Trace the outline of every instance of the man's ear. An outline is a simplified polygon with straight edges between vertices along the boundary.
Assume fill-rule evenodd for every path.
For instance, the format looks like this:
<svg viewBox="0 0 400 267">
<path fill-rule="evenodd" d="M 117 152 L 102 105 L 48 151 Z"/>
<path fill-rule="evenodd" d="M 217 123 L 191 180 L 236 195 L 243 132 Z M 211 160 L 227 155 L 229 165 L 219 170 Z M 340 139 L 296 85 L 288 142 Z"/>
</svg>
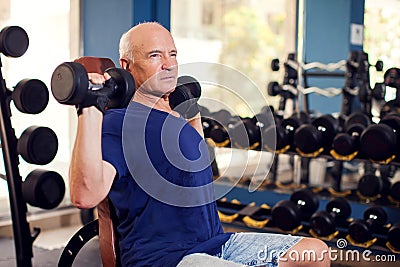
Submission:
<svg viewBox="0 0 400 267">
<path fill-rule="evenodd" d="M 126 69 L 124 70 L 129 70 L 129 60 L 124 58 L 120 58 L 119 61 L 121 68 Z"/>
</svg>

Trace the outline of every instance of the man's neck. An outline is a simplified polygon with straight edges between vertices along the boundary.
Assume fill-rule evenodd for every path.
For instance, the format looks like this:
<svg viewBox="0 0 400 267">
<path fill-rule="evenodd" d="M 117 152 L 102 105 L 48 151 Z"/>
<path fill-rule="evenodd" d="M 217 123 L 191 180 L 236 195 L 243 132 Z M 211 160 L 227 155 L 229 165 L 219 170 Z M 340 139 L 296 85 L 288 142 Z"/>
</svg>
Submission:
<svg viewBox="0 0 400 267">
<path fill-rule="evenodd" d="M 180 116 L 177 112 L 172 110 L 169 103 L 169 99 L 167 95 L 160 97 L 155 95 L 149 94 L 145 94 L 141 91 L 137 91 L 134 96 L 133 100 L 146 106 L 169 113 L 174 116 L 178 117 Z"/>
</svg>

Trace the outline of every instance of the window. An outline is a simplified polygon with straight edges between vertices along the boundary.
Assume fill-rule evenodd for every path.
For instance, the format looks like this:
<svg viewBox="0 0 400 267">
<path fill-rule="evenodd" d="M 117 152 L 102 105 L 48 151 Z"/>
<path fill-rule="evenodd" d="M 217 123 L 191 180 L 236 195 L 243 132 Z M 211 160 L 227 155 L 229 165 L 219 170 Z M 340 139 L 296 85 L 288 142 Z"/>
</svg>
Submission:
<svg viewBox="0 0 400 267">
<path fill-rule="evenodd" d="M 280 80 L 282 73 L 271 72 L 270 63 L 273 58 L 285 58 L 289 52 L 295 52 L 296 8 L 296 1 L 292 0 L 281 1 L 265 0 L 203 0 L 199 1 L 177 0 L 171 0 L 171 31 L 174 37 L 178 51 L 178 62 L 182 64 L 202 62 L 223 64 L 228 67 L 234 69 L 243 74 L 253 81 L 265 97 L 269 99 L 271 105 L 276 105 L 277 98 L 272 98 L 267 95 L 266 85 L 269 81 Z M 241 116 L 251 115 L 245 104 L 252 106 L 257 113 L 265 102 L 261 101 L 258 95 L 247 95 L 248 103 L 244 103 L 233 94 L 227 94 L 222 90 L 211 86 L 204 89 L 205 96 L 219 99 L 228 105 L 233 106 Z M 221 106 L 214 106 L 212 111 L 219 110 Z M 232 80 L 236 77 L 228 77 Z"/>
<path fill-rule="evenodd" d="M 177 58 L 180 65 L 180 75 L 184 69 L 186 74 L 199 73 L 203 76 L 200 80 L 202 87 L 202 94 L 199 103 L 213 112 L 223 109 L 228 109 L 232 115 L 238 115 L 242 117 L 250 117 L 259 112 L 263 106 L 268 105 L 278 106 L 279 97 L 269 97 L 267 91 L 267 84 L 271 81 L 280 81 L 283 76 L 283 72 L 272 72 L 270 65 L 272 58 L 286 58 L 288 53 L 296 52 L 296 0 L 277 1 L 273 0 L 171 0 L 171 30 L 178 52 Z M 216 148 L 216 157 L 221 176 L 233 176 L 264 177 L 269 168 L 267 162 L 271 162 L 271 153 L 248 150 Z"/>
<path fill-rule="evenodd" d="M 376 72 L 371 67 L 371 86 L 373 87 L 376 82 L 382 82 L 384 73 L 388 69 L 394 67 L 399 67 L 400 59 L 400 30 L 398 26 L 400 22 L 400 19 L 397 13 L 400 8 L 400 1 L 394 0 L 385 0 L 381 1 L 367 0 L 365 2 L 365 13 L 364 18 L 365 30 L 364 49 L 369 55 L 369 60 L 373 65 L 378 59 L 382 60 L 384 64 L 384 68 L 383 72 Z M 388 101 L 395 98 L 396 92 L 395 88 L 387 88 L 386 95 L 386 100 Z"/>
<path fill-rule="evenodd" d="M 50 87 L 51 76 L 57 65 L 76 56 L 78 52 L 70 49 L 79 46 L 79 36 L 71 36 L 70 31 L 79 34 L 79 30 L 72 31 L 71 25 L 75 25 L 78 20 L 72 17 L 78 12 L 77 1 L 63 0 L 56 1 L 48 0 L 27 1 L 23 0 L 0 0 L 0 30 L 5 27 L 14 25 L 22 27 L 27 33 L 29 38 L 29 46 L 27 51 L 21 58 L 8 58 L 1 54 L 2 65 L 1 69 L 3 76 L 6 81 L 7 88 L 12 89 L 21 80 L 27 78 L 39 79 L 45 83 L 49 90 L 49 102 L 47 107 L 42 113 L 35 115 L 23 114 L 16 109 L 13 103 L 11 104 L 12 112 L 12 125 L 18 138 L 27 127 L 34 125 L 49 127 L 57 134 L 59 144 L 57 155 L 53 161 L 47 165 L 43 166 L 28 164 L 20 157 L 20 173 L 23 180 L 29 172 L 35 169 L 43 169 L 56 171 L 66 179 L 68 172 L 74 127 L 68 126 L 73 122 L 72 107 L 64 106 L 57 103 L 52 95 Z M 9 216 L 8 203 L 8 186 L 6 181 L 0 178 L 0 217 Z M 5 173 L 2 159 L 0 163 L 2 173 Z M 63 205 L 68 202 L 69 194 L 66 190 L 66 199 Z M 71 17 L 74 23 L 70 25 Z"/>
</svg>

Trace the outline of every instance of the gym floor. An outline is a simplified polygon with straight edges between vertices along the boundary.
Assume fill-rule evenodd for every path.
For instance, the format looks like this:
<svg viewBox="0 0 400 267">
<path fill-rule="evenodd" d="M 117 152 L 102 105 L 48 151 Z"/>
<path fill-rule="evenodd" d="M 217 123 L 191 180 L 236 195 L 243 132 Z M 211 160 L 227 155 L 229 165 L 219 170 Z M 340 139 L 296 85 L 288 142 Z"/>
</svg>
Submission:
<svg viewBox="0 0 400 267">
<path fill-rule="evenodd" d="M 51 230 L 42 232 L 34 243 L 33 252 L 34 256 L 32 260 L 32 265 L 35 267 L 53 267 L 58 265 L 58 261 L 61 254 L 66 243 L 69 239 L 68 236 L 72 236 L 79 228 L 79 226 L 65 227 L 55 230 Z M 74 262 L 73 266 L 78 267 L 82 266 L 87 267 L 95 267 L 102 266 L 99 250 L 98 238 L 94 238 L 87 243 L 78 254 Z M 0 267 L 11 267 L 16 266 L 14 240 L 11 238 L 0 238 Z M 372 258 L 370 262 L 362 261 L 355 262 L 337 261 L 333 261 L 331 267 L 364 266 L 369 267 L 382 266 L 382 262 L 376 262 Z M 383 266 L 388 267 L 400 266 L 400 261 L 390 263 L 388 262 L 383 263 Z M 227 231 L 234 231 L 239 229 L 228 228 Z"/>
</svg>

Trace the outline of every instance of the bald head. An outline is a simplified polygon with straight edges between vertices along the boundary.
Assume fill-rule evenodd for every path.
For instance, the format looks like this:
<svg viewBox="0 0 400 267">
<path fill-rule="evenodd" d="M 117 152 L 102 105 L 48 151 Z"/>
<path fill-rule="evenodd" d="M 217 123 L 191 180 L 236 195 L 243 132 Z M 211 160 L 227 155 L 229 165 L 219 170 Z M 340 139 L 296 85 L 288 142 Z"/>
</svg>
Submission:
<svg viewBox="0 0 400 267">
<path fill-rule="evenodd" d="M 146 22 L 137 25 L 133 27 L 127 32 L 123 34 L 120 40 L 119 48 L 120 58 L 124 58 L 132 60 L 134 56 L 135 52 L 136 52 L 146 46 L 150 38 L 156 38 L 165 40 L 166 38 L 172 40 L 172 36 L 168 30 L 160 24 L 156 22 Z"/>
</svg>

